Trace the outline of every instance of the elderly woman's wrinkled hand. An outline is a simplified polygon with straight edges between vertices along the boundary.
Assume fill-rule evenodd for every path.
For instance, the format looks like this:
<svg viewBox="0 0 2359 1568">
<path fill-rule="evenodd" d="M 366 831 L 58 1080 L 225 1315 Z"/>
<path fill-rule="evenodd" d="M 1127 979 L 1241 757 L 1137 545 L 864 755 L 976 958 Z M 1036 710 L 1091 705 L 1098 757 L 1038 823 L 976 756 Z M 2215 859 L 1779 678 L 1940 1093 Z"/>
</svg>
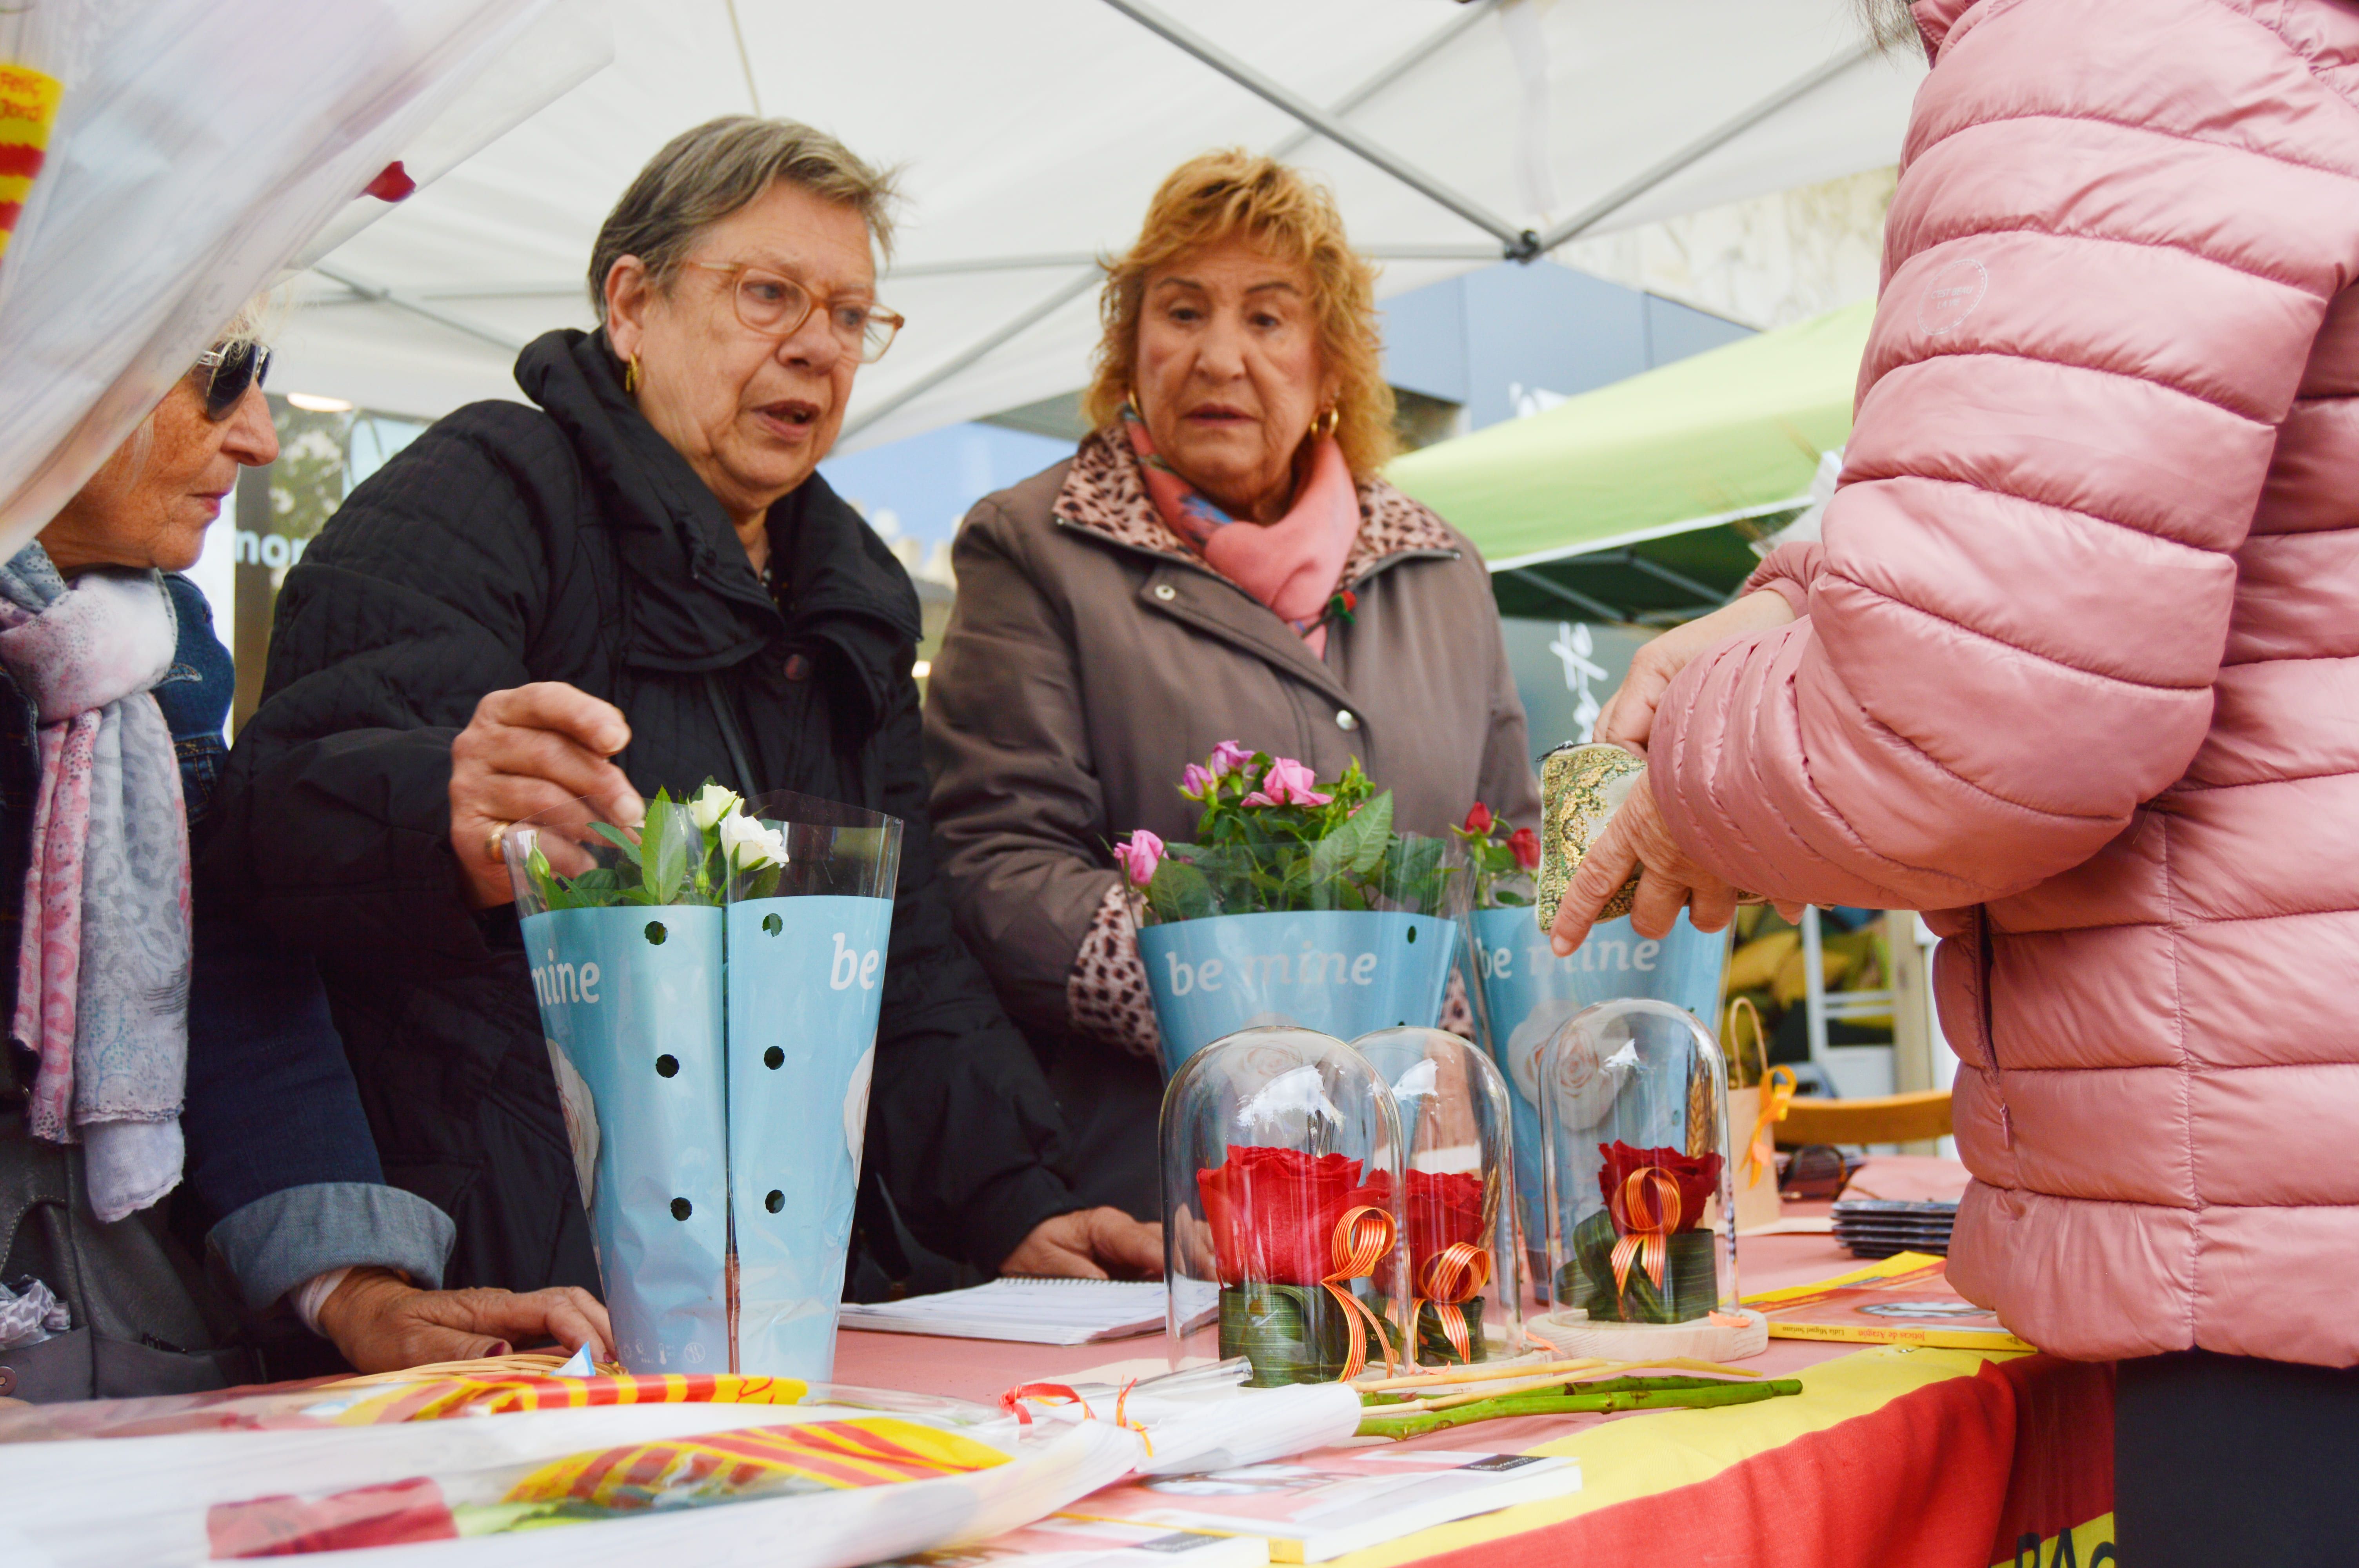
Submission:
<svg viewBox="0 0 2359 1568">
<path fill-rule="evenodd" d="M 357 1371 L 367 1373 L 505 1354 L 513 1346 L 543 1345 L 553 1340 L 571 1352 L 588 1345 L 592 1361 L 611 1360 L 613 1335 L 606 1309 L 585 1291 L 571 1286 L 519 1293 L 493 1288 L 425 1292 L 386 1269 L 354 1269 L 319 1308 L 320 1328 Z"/>
<path fill-rule="evenodd" d="M 1161 1226 L 1137 1220 L 1118 1208 L 1103 1206 L 1060 1214 L 1041 1222 L 998 1267 L 1001 1274 L 1033 1277 L 1114 1278 L 1159 1278 L 1164 1271 Z"/>
<path fill-rule="evenodd" d="M 1630 915 L 1633 927 L 1643 936 L 1658 940 L 1669 935 L 1682 906 L 1688 908 L 1692 925 L 1705 932 L 1720 931 L 1733 919 L 1736 897 L 1731 886 L 1682 850 L 1663 822 L 1650 786 L 1644 783 L 1632 789 L 1581 862 L 1561 900 L 1549 935 L 1557 956 L 1569 956 L 1584 941 L 1604 904 L 1636 871 L 1643 872 Z"/>
<path fill-rule="evenodd" d="M 452 741 L 450 798 L 451 841 L 478 908 L 508 903 L 513 891 L 494 835 L 518 819 L 565 807 L 578 797 L 588 797 L 605 821 L 635 827 L 645 818 L 645 806 L 623 772 L 608 760 L 630 742 L 630 729 L 619 708 L 563 682 L 543 682 L 489 693 L 479 702 L 471 723 Z"/>
<path fill-rule="evenodd" d="M 1621 686 L 1607 700 L 1595 723 L 1593 736 L 1645 755 L 1657 709 L 1667 687 L 1693 659 L 1726 640 L 1749 633 L 1772 630 L 1797 619 L 1785 596 L 1774 590 L 1763 589 L 1745 595 L 1714 611 L 1667 632 L 1640 646 Z"/>
</svg>

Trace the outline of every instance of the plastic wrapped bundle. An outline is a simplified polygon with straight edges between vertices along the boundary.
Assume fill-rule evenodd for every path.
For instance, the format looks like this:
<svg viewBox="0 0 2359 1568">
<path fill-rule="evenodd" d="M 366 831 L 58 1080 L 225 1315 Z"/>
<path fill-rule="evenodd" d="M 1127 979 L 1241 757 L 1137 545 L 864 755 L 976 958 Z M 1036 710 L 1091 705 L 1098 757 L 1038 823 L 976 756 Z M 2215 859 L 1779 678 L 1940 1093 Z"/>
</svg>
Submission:
<svg viewBox="0 0 2359 1568">
<path fill-rule="evenodd" d="M 781 1408 L 686 1403 L 565 1409 L 479 1420 L 296 1433 L 260 1432 L 158 1438 L 120 1450 L 121 1463 L 137 1465 L 137 1487 L 110 1467 L 114 1444 L 29 1444 L 7 1449 L 11 1479 L 49 1483 L 27 1489 L 5 1523 L 30 1562 L 70 1568 L 168 1568 L 234 1557 L 301 1554 L 369 1547 L 372 1564 L 560 1563 L 574 1568 L 679 1559 L 704 1564 L 773 1563 L 788 1540 L 798 1564 L 840 1568 L 991 1536 L 1033 1520 L 1119 1477 L 1145 1456 L 1139 1434 L 1104 1421 L 1030 1428 L 992 1412 L 883 1411 L 863 1403 Z"/>
<path fill-rule="evenodd" d="M 1176 1072 L 1199 1049 L 1242 1028 L 1290 1023 L 1347 1038 L 1395 1024 L 1427 1025 L 1439 1022 L 1468 892 L 1462 854 L 1455 840 L 1392 832 L 1393 803 L 1353 762 L 1335 780 L 1319 781 L 1299 762 L 1223 741 L 1205 765 L 1190 764 L 1180 793 L 1204 805 L 1196 844 L 1171 844 L 1137 833 L 1115 850 L 1125 867 L 1169 1072 Z"/>
<path fill-rule="evenodd" d="M 726 1371 L 821 1379 L 832 1371 L 836 1312 L 859 1173 L 901 828 L 897 820 L 834 803 L 778 794 L 753 804 L 710 784 L 689 801 L 658 796 L 633 833 L 594 821 L 586 801 L 515 826 L 506 846 L 538 1000 L 621 1358 L 633 1371 Z"/>
</svg>

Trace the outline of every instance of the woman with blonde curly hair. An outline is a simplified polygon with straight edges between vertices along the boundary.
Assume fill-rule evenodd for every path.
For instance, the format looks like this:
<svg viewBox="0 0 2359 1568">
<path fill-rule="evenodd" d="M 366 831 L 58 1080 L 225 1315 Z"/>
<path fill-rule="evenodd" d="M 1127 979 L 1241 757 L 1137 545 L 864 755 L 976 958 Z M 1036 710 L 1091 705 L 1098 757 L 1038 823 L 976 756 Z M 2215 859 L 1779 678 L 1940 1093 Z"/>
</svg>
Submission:
<svg viewBox="0 0 2359 1568">
<path fill-rule="evenodd" d="M 1107 266 L 1101 344 L 1085 408 L 1095 427 L 1072 459 L 975 505 L 954 546 L 959 599 L 929 681 L 925 728 L 935 818 L 962 930 L 1049 1066 L 1075 1144 L 1074 1174 L 1087 1201 L 1155 1212 L 1155 1119 L 1161 1084 L 1156 1025 L 1108 845 L 1135 827 L 1185 839 L 1195 812 L 1175 789 L 1183 767 L 1223 741 L 1296 758 L 1330 778 L 1354 759 L 1393 793 L 1402 829 L 1439 835 L 1479 799 L 1518 824 L 1538 818 L 1525 728 L 1484 565 L 1467 540 L 1378 476 L 1394 443 L 1369 263 L 1351 248 L 1330 195 L 1304 176 L 1267 157 L 1231 149 L 1193 157 L 1162 182 L 1136 244 Z"/>
</svg>

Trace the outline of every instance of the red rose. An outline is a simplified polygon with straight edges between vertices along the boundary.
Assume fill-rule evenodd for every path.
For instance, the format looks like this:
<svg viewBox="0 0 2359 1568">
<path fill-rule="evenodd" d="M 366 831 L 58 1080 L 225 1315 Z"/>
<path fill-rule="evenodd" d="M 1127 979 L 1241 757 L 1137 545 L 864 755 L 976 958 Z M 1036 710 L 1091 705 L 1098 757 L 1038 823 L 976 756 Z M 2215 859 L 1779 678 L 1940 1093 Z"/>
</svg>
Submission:
<svg viewBox="0 0 2359 1568">
<path fill-rule="evenodd" d="M 1527 827 L 1516 829 L 1506 841 L 1518 865 L 1526 871 L 1537 870 L 1541 859 L 1540 846 L 1535 832 Z"/>
<path fill-rule="evenodd" d="M 1342 1215 L 1360 1200 L 1361 1162 L 1335 1152 L 1313 1157 L 1298 1151 L 1259 1146 L 1231 1146 L 1224 1164 L 1197 1172 L 1198 1191 L 1212 1239 L 1221 1283 L 1232 1286 L 1248 1281 L 1312 1286 L 1332 1271 L 1332 1237 Z"/>
<path fill-rule="evenodd" d="M 1598 1180 L 1618 1232 L 1627 1234 L 1628 1227 L 1621 1195 L 1632 1173 L 1649 1167 L 1661 1167 L 1675 1180 L 1679 1193 L 1679 1214 L 1673 1234 L 1693 1230 L 1704 1217 L 1707 1203 L 1717 1194 L 1722 1161 L 1717 1152 L 1690 1156 L 1670 1148 L 1636 1149 L 1618 1141 L 1599 1148 L 1605 1160 Z M 1658 1195 L 1649 1183 L 1641 1204 L 1650 1210 Z"/>
<path fill-rule="evenodd" d="M 1463 824 L 1463 829 L 1469 833 L 1488 835 L 1493 826 L 1494 818 L 1488 807 L 1478 800 L 1469 811 Z"/>
<path fill-rule="evenodd" d="M 1484 1213 L 1484 1184 L 1478 1175 L 1463 1173 L 1431 1173 L 1411 1170 L 1407 1180 L 1407 1206 L 1412 1282 L 1419 1292 L 1424 1287 L 1428 1262 L 1456 1243 L 1488 1246 Z M 1379 1172 L 1373 1174 L 1356 1200 L 1388 1207 L 1390 1193 L 1389 1173 Z M 1388 1294 L 1398 1294 L 1391 1254 L 1387 1254 L 1375 1271 L 1378 1288 Z"/>
</svg>

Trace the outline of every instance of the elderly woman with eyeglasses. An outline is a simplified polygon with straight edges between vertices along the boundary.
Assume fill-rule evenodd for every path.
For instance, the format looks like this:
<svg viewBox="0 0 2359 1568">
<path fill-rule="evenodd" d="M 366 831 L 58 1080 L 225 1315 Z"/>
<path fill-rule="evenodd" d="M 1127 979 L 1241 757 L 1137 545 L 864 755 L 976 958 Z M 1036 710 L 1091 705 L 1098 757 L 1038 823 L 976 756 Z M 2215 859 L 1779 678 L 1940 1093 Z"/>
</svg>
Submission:
<svg viewBox="0 0 2359 1568">
<path fill-rule="evenodd" d="M 604 1352 L 603 1310 L 579 1292 L 437 1291 L 452 1227 L 429 1202 L 386 1185 L 315 971 L 230 906 L 190 892 L 190 843 L 207 833 L 234 676 L 202 596 L 185 577 L 243 468 L 270 463 L 278 447 L 261 386 L 270 352 L 251 336 L 252 310 L 168 393 L 125 444 L 0 573 L 0 999 L 14 1043 L 0 1049 L 0 1393 L 39 1401 L 172 1392 L 352 1366 L 378 1371 L 555 1336 Z M 202 1247 L 248 1312 L 243 1324 L 176 1251 L 174 1232 Z"/>
<path fill-rule="evenodd" d="M 1160 1271 L 1155 1227 L 1081 1205 L 1062 1172 L 1059 1115 L 1037 1065 L 956 935 L 937 880 L 912 667 L 920 622 L 914 589 L 883 543 L 814 471 L 838 434 L 858 369 L 888 348 L 900 319 L 875 302 L 875 254 L 888 242 L 889 180 L 827 135 L 788 122 L 727 117 L 682 134 L 640 172 L 603 226 L 590 265 L 598 330 L 548 333 L 522 351 L 516 376 L 535 406 L 487 401 L 448 416 L 353 493 L 285 582 L 263 701 L 232 756 L 223 859 L 281 934 L 319 957 L 390 1175 L 457 1218 L 456 1273 L 517 1288 L 598 1280 L 497 838 L 506 824 L 585 795 L 627 824 L 654 790 L 716 780 L 749 796 L 784 789 L 886 812 L 907 824 L 882 1009 L 851 1282 L 860 1291 L 914 1272 L 901 1237 L 985 1271 L 1081 1275 Z"/>
</svg>

